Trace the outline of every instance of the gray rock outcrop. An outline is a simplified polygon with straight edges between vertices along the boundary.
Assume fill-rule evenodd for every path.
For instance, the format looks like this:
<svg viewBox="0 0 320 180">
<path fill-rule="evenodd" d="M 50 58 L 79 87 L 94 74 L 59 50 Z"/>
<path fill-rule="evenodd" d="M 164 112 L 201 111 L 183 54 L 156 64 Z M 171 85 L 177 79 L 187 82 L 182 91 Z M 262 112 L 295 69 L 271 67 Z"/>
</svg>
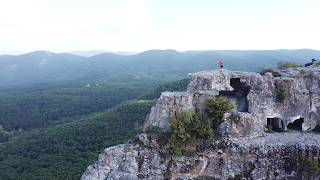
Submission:
<svg viewBox="0 0 320 180">
<path fill-rule="evenodd" d="M 320 94 L 320 69 L 312 66 L 307 68 L 303 67 L 276 71 L 281 77 L 273 77 L 270 72 L 263 76 L 256 73 L 236 72 L 225 70 L 208 71 L 189 74 L 191 81 L 186 92 L 163 92 L 155 105 L 146 119 L 142 133 L 137 136 L 139 143 L 135 144 L 124 144 L 108 148 L 100 155 L 97 162 L 89 166 L 80 179 L 84 180 L 125 179 L 174 179 L 298 179 L 320 179 L 320 134 L 311 132 L 319 122 Z M 223 121 L 218 128 L 219 134 L 223 137 L 219 140 L 205 140 L 199 146 L 196 153 L 190 156 L 173 157 L 168 154 L 167 145 L 159 145 L 161 135 L 165 135 L 171 131 L 169 120 L 176 113 L 181 111 L 204 112 L 204 105 L 207 100 L 220 96 L 227 98 L 234 104 L 234 111 L 224 114 Z M 266 133 L 267 128 L 271 128 L 275 133 Z"/>
<path fill-rule="evenodd" d="M 142 146 L 129 144 L 121 144 L 113 147 L 106 148 L 104 152 L 98 156 L 98 160 L 94 164 L 89 166 L 86 171 L 81 178 L 83 180 L 123 180 L 152 179 L 164 179 L 164 175 L 163 175 L 166 170 L 166 166 L 160 161 L 161 159 L 159 151 L 149 149 Z"/>
<path fill-rule="evenodd" d="M 168 157 L 162 154 L 161 149 L 151 146 L 124 144 L 109 148 L 99 155 L 98 161 L 94 164 L 89 166 L 81 178 L 83 180 L 115 180 L 140 179 L 151 180 L 174 179 L 206 179 L 282 179 L 318 179 L 320 176 L 311 171 L 313 163 L 317 163 L 320 159 L 320 134 L 292 132 L 266 134 L 265 136 L 253 138 L 249 137 L 220 140 L 208 142 L 204 142 L 198 152 L 192 156 Z"/>
<path fill-rule="evenodd" d="M 312 131 L 318 123 L 320 102 L 320 72 L 319 68 L 311 67 L 313 68 L 296 68 L 277 71 L 282 77 L 274 77 L 269 73 L 264 76 L 257 73 L 239 72 L 224 70 L 207 71 L 189 74 L 191 81 L 186 92 L 163 92 L 156 105 L 152 108 L 151 112 L 147 118 L 144 127 L 144 132 L 154 132 L 163 133 L 170 132 L 170 127 L 169 120 L 176 112 L 183 111 L 193 111 L 202 112 L 205 101 L 213 97 L 221 96 L 230 100 L 235 106 L 234 112 L 240 112 L 245 118 L 239 122 L 250 120 L 253 125 L 246 128 L 253 128 L 248 136 L 260 135 L 264 133 L 265 128 L 268 124 L 273 127 L 275 131 L 284 131 L 292 129 L 298 129 L 300 125 L 302 131 Z M 233 130 L 233 137 L 244 136 L 240 134 L 234 134 Z"/>
</svg>

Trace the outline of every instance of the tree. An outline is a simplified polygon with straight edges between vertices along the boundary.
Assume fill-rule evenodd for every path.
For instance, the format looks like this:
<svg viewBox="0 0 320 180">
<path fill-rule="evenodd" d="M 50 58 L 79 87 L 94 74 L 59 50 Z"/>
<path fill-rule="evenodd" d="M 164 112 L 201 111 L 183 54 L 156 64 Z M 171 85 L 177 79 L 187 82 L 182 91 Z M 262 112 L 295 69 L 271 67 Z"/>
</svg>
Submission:
<svg viewBox="0 0 320 180">
<path fill-rule="evenodd" d="M 232 110 L 234 108 L 232 103 L 228 100 L 222 97 L 218 97 L 216 98 L 208 99 L 206 103 L 205 104 L 205 111 L 209 119 L 211 120 L 212 128 L 215 129 L 219 126 L 218 125 L 222 123 L 222 119 L 224 114 L 225 113 Z"/>
<path fill-rule="evenodd" d="M 286 102 L 289 98 L 289 86 L 288 82 L 282 82 L 284 83 L 280 83 L 276 84 L 275 93 L 275 95 L 276 101 L 281 103 Z"/>
<path fill-rule="evenodd" d="M 190 152 L 188 148 L 189 147 L 195 147 L 199 141 L 199 140 L 203 139 L 210 138 L 213 136 L 213 131 L 211 128 L 210 121 L 207 120 L 209 119 L 204 118 L 203 115 L 197 113 L 193 113 L 186 111 L 188 112 L 180 112 L 178 113 L 170 120 L 172 131 L 169 143 L 170 145 L 170 150 L 172 154 L 179 155 L 185 154 Z"/>
</svg>

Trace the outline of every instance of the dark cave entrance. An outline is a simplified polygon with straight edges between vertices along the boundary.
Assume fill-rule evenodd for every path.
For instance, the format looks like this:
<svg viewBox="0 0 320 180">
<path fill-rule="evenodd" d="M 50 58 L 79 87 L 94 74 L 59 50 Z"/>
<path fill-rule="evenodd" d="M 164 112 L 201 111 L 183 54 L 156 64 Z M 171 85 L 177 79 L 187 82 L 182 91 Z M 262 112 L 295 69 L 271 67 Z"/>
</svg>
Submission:
<svg viewBox="0 0 320 180">
<path fill-rule="evenodd" d="M 298 119 L 293 122 L 288 124 L 287 127 L 288 130 L 297 131 L 302 131 L 302 124 L 304 123 L 304 119 L 302 118 L 300 118 Z"/>
<path fill-rule="evenodd" d="M 320 124 L 319 124 L 311 131 L 315 132 L 319 132 L 320 134 Z"/>
<path fill-rule="evenodd" d="M 247 95 L 249 94 L 250 90 L 250 86 L 248 86 L 245 82 L 241 82 L 241 79 L 239 78 L 232 78 L 230 79 L 230 83 L 231 87 L 235 90 L 231 91 L 220 91 L 219 94 L 221 96 L 226 96 L 226 97 L 231 99 L 235 99 L 237 106 L 237 111 L 242 112 L 248 112 L 248 106 Z"/>
<path fill-rule="evenodd" d="M 279 132 L 283 132 L 285 130 L 285 126 L 283 121 L 281 119 L 277 118 L 267 118 L 267 125 L 268 127 L 271 126 L 272 131 Z"/>
</svg>

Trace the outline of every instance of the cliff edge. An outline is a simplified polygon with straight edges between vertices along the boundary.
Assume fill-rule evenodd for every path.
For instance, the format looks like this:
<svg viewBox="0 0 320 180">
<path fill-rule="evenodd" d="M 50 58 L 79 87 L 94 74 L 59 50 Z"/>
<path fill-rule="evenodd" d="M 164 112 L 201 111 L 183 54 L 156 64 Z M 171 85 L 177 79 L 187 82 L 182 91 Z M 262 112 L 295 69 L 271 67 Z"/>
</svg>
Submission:
<svg viewBox="0 0 320 180">
<path fill-rule="evenodd" d="M 152 109 L 145 122 L 142 133 L 137 136 L 138 143 L 124 144 L 108 148 L 100 155 L 97 162 L 87 168 L 81 179 L 85 180 L 94 179 L 230 179 L 281 179 L 285 178 L 298 179 L 304 178 L 311 179 L 319 178 L 319 171 L 320 134 L 313 132 L 319 124 L 320 90 L 320 67 L 300 67 L 279 70 L 261 75 L 257 73 L 239 72 L 224 70 L 205 71 L 189 74 L 190 82 L 186 92 L 163 92 L 157 103 Z M 216 97 L 224 97 L 233 103 L 234 108 L 232 113 L 224 113 L 223 121 L 218 128 L 220 139 L 202 141 L 195 154 L 187 156 L 169 156 L 166 147 L 162 142 L 163 135 L 171 133 L 170 119 L 178 112 L 187 111 L 204 113 L 204 105 L 207 100 Z M 270 129 L 274 133 L 266 133 Z M 238 117 L 234 122 L 234 115 Z"/>
</svg>

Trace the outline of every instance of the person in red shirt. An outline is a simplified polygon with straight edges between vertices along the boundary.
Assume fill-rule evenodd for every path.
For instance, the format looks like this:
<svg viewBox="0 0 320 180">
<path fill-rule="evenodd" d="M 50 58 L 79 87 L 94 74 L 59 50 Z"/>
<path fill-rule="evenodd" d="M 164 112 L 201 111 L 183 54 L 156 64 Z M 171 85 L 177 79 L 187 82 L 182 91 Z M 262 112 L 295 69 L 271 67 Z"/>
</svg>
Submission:
<svg viewBox="0 0 320 180">
<path fill-rule="evenodd" d="M 220 59 L 219 62 L 220 69 L 223 69 L 224 65 L 224 60 L 222 59 Z"/>
</svg>

